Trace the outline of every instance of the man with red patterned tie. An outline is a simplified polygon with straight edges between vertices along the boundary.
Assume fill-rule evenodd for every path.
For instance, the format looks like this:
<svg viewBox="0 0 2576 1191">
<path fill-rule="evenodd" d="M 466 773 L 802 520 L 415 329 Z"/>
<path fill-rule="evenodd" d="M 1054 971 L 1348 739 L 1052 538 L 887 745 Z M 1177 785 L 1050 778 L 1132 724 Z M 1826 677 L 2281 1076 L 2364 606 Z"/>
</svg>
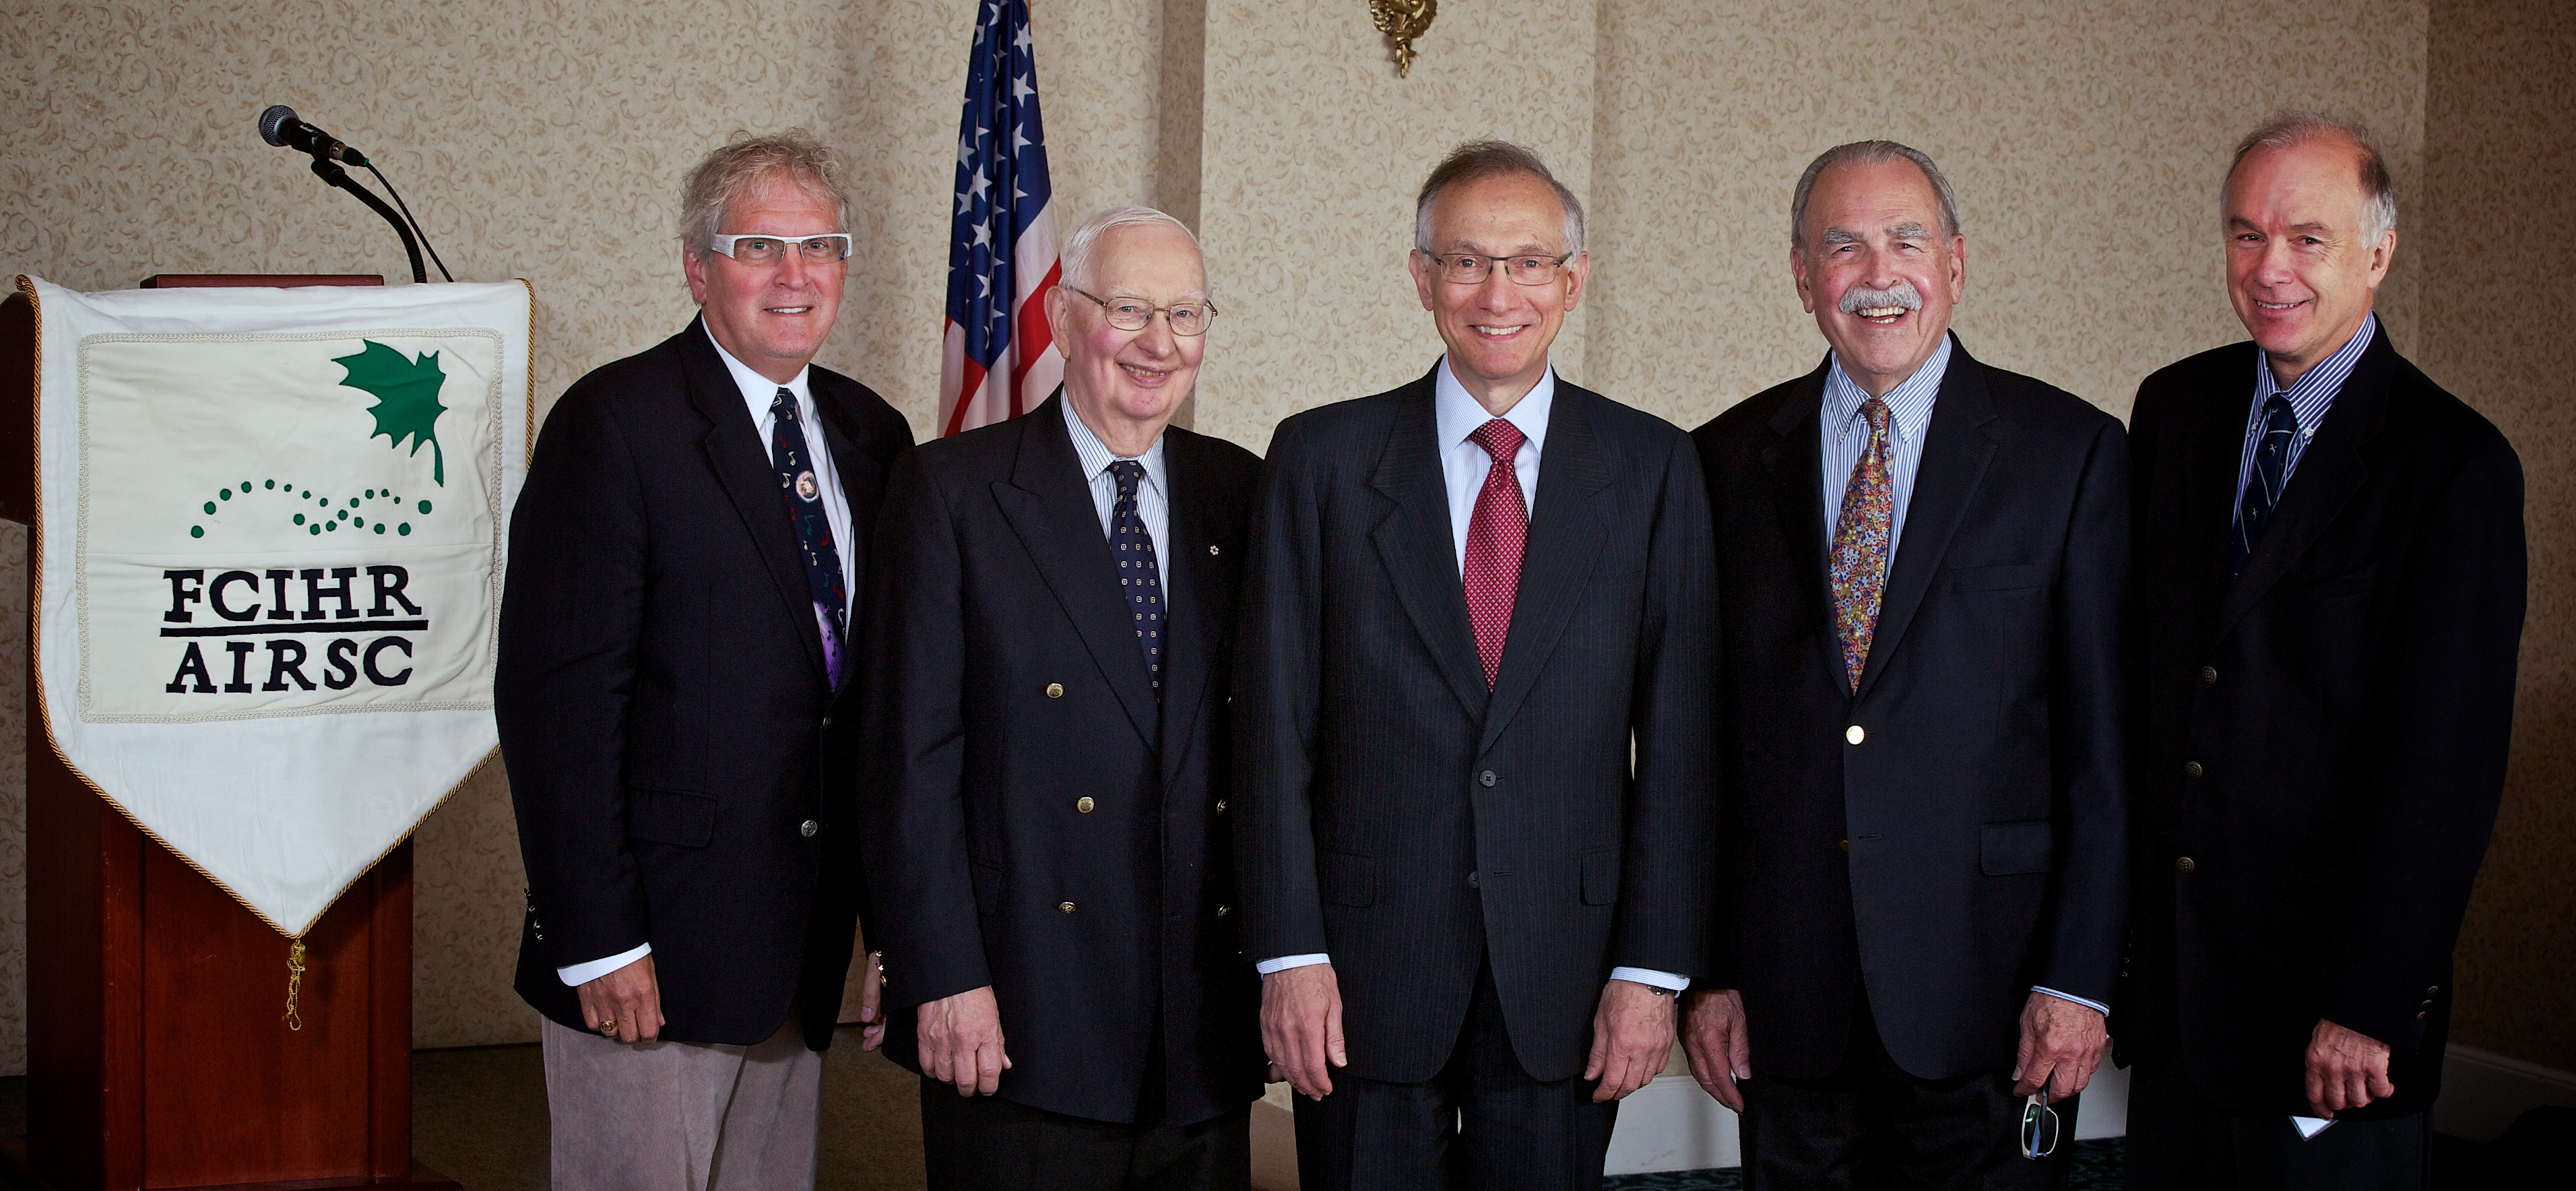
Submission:
<svg viewBox="0 0 2576 1191">
<path fill-rule="evenodd" d="M 1716 639 L 1710 523 L 1696 453 L 1678 428 L 1558 378 L 1547 352 L 1588 277 L 1580 202 L 1525 148 L 1484 141 L 1459 147 L 1433 171 L 1419 194 L 1412 276 L 1448 350 L 1431 372 L 1395 391 L 1300 413 L 1277 428 L 1256 509 L 1236 669 L 1237 842 L 1248 953 L 1263 975 L 1262 1041 L 1277 1075 L 1294 1083 L 1300 1175 L 1307 1188 L 1597 1188 L 1618 1100 L 1659 1073 L 1673 1044 L 1674 1000 L 1695 967 L 1710 864 Z"/>
<path fill-rule="evenodd" d="M 1752 396 L 1696 431 L 1715 511 L 1724 680 L 1720 835 L 1726 876 L 1711 907 L 1711 951 L 1690 994 L 1684 1044 L 1701 1085 L 1740 1112 L 1747 1187 L 2065 1186 L 2076 1105 L 2105 1048 L 2104 1018 L 2120 966 L 2128 871 L 2124 851 L 2131 732 L 2128 448 L 2119 422 L 2073 395 L 1971 358 L 1949 328 L 1966 286 L 1966 245 L 1950 186 L 1928 155 L 1889 141 L 1863 141 L 1830 149 L 1807 167 L 1791 202 L 1793 281 L 1832 350 L 1811 373 Z"/>
</svg>

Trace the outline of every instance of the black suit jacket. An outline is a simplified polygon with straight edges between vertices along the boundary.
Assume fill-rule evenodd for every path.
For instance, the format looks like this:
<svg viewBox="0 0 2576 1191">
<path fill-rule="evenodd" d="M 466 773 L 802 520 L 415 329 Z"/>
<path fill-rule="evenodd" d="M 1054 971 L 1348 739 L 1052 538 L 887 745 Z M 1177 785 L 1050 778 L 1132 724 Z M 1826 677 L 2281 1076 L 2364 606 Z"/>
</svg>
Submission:
<svg viewBox="0 0 2576 1191">
<path fill-rule="evenodd" d="M 1187 1124 L 1239 1109 L 1262 1093 L 1256 986 L 1240 955 L 1233 875 L 1224 832 L 1229 640 L 1258 458 L 1231 443 L 1171 427 L 1163 435 L 1169 502 L 1163 695 L 1153 692 L 1125 593 L 1057 397 L 1025 417 L 923 445 L 897 463 L 882 512 L 870 594 L 872 650 L 863 813 L 872 905 L 869 940 L 883 952 L 891 1016 L 886 1051 L 918 1071 L 913 1006 L 991 984 L 1013 1067 L 1001 1077 L 1000 1096 L 1052 1112 L 1117 1123 L 1134 1121 L 1151 1051 L 1159 1040 L 1169 1122 Z"/>
<path fill-rule="evenodd" d="M 2395 353 L 2383 329 L 2368 346 L 2319 427 L 2238 579 L 2227 579 L 2236 485 L 2249 415 L 2257 348 L 2241 342 L 2163 368 L 2142 384 L 2133 416 L 2139 570 L 2146 601 L 2148 736 L 2140 785 L 2134 956 L 2115 1031 L 2125 1056 L 2152 1058 L 2176 1045 L 2202 1095 L 2241 1112 L 2306 1113 L 2303 1050 L 2321 1017 L 2391 1044 L 2395 1096 L 2350 1114 L 2366 1118 L 2423 1111 L 2436 1094 L 2451 1001 L 2451 952 L 2497 810 L 2505 770 L 2526 585 L 2522 473 L 2514 450 L 2491 424 Z"/>
<path fill-rule="evenodd" d="M 782 504 L 767 445 L 701 322 L 688 329 L 646 352 L 596 369 L 568 390 L 546 420 L 510 528 L 509 566 L 500 619 L 496 711 L 530 891 L 515 987 L 534 1008 L 571 1029 L 592 1030 L 556 968 L 613 956 L 650 941 L 669 1039 L 746 1045 L 767 1039 L 798 1004 L 809 1046 L 828 1046 L 851 953 L 858 889 L 849 783 L 855 717 L 835 710 L 798 541 Z M 906 420 L 864 385 L 817 367 L 808 378 L 855 533 L 864 535 L 893 457 L 911 443 Z M 862 541 L 838 544 L 848 557 L 864 559 Z"/>
<path fill-rule="evenodd" d="M 2009 1068 L 2016 1052 L 2019 1010 L 2036 984 L 2108 1004 L 2114 992 L 2126 905 L 2125 817 L 2131 740 L 2128 462 L 2120 424 L 2085 402 L 2041 382 L 1980 364 L 1956 343 L 1934 409 L 1858 696 L 1852 695 L 1833 622 L 1818 421 L 1829 365 L 1748 399 L 1696 431 L 1716 515 L 1724 664 L 1724 867 L 1705 983 L 1743 990 L 1757 1071 L 1820 1078 L 1842 1061 L 1861 984 L 1888 1052 L 1909 1074 L 1934 1079 Z"/>
<path fill-rule="evenodd" d="M 1506 647 L 1489 693 L 1470 627 L 1437 443 L 1432 373 L 1400 390 L 1303 412 L 1278 426 L 1257 507 L 1237 678 L 1242 816 L 1236 824 L 1251 958 L 1329 952 L 1339 980 L 1351 1075 L 1382 1081 L 1424 1082 L 1449 1060 L 1483 958 L 1489 956 L 1513 1045 L 1529 1076 L 1548 1081 L 1581 1074 L 1601 986 L 1614 965 L 1689 973 L 1711 858 L 1714 620 L 1707 505 L 1687 436 L 1660 419 L 1558 380 Z"/>
</svg>

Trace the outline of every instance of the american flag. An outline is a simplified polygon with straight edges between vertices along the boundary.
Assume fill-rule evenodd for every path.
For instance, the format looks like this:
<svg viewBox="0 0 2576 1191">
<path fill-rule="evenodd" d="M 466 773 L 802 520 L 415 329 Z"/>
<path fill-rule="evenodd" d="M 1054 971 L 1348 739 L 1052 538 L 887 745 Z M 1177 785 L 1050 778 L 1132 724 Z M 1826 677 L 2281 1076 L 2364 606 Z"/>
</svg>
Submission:
<svg viewBox="0 0 2576 1191">
<path fill-rule="evenodd" d="M 1060 278 L 1059 245 L 1050 207 L 1051 191 L 1039 111 L 1027 0 L 984 0 L 972 46 L 959 139 L 939 417 L 942 436 L 1016 417 L 1039 404 L 1060 384 L 1064 360 L 1053 344 L 1039 299 Z"/>
</svg>

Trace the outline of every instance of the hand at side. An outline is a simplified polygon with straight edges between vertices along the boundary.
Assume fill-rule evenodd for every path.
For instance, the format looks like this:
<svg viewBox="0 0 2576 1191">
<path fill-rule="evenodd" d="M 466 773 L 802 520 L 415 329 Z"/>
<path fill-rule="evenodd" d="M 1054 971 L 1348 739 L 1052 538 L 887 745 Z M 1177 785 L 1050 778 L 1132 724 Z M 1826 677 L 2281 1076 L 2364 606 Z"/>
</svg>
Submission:
<svg viewBox="0 0 2576 1191">
<path fill-rule="evenodd" d="M 1284 969 L 1264 976 L 1260 1021 L 1264 1051 L 1270 1061 L 1273 1078 L 1285 1077 L 1298 1092 L 1318 1101 L 1333 1090 L 1328 1068 L 1347 1066 L 1338 983 L 1332 964 L 1322 963 Z"/>
<path fill-rule="evenodd" d="M 1600 1080 L 1592 1098 L 1596 1103 L 1620 1100 L 1652 1080 L 1666 1066 L 1675 1037 L 1675 995 L 1629 980 L 1614 979 L 1606 982 L 1596 1012 L 1591 1050 L 1583 1078 Z"/>
<path fill-rule="evenodd" d="M 1001 1073 L 1012 1066 L 1006 1050 L 993 987 L 987 985 L 922 1004 L 917 1011 L 917 1042 L 923 1073 L 935 1081 L 955 1085 L 960 1096 L 996 1093 Z"/>
<path fill-rule="evenodd" d="M 656 1040 L 665 1021 L 660 1006 L 653 957 L 648 954 L 622 967 L 576 987 L 576 994 L 588 1029 L 627 1043 Z M 602 1029 L 603 1023 L 614 1021 L 613 1033 Z"/>
<path fill-rule="evenodd" d="M 1734 988 L 1687 992 L 1683 1044 L 1694 1078 L 1706 1092 L 1730 1110 L 1741 1113 L 1745 1105 L 1739 1083 L 1750 1078 L 1749 1041 L 1741 995 Z"/>
</svg>

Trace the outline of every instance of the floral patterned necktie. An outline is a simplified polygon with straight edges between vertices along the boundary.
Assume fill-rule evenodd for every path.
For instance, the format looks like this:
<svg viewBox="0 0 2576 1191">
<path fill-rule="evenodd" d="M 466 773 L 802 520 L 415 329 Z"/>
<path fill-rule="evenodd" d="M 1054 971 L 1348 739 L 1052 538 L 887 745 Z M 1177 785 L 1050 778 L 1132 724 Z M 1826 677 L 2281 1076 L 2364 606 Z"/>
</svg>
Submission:
<svg viewBox="0 0 2576 1191">
<path fill-rule="evenodd" d="M 1883 401 L 1873 397 L 1859 410 L 1870 426 L 1870 436 L 1846 485 L 1832 541 L 1829 572 L 1835 610 L 1836 627 L 1851 691 L 1856 695 L 1874 635 L 1890 558 L 1894 506 L 1888 437 L 1890 409 Z"/>
</svg>

